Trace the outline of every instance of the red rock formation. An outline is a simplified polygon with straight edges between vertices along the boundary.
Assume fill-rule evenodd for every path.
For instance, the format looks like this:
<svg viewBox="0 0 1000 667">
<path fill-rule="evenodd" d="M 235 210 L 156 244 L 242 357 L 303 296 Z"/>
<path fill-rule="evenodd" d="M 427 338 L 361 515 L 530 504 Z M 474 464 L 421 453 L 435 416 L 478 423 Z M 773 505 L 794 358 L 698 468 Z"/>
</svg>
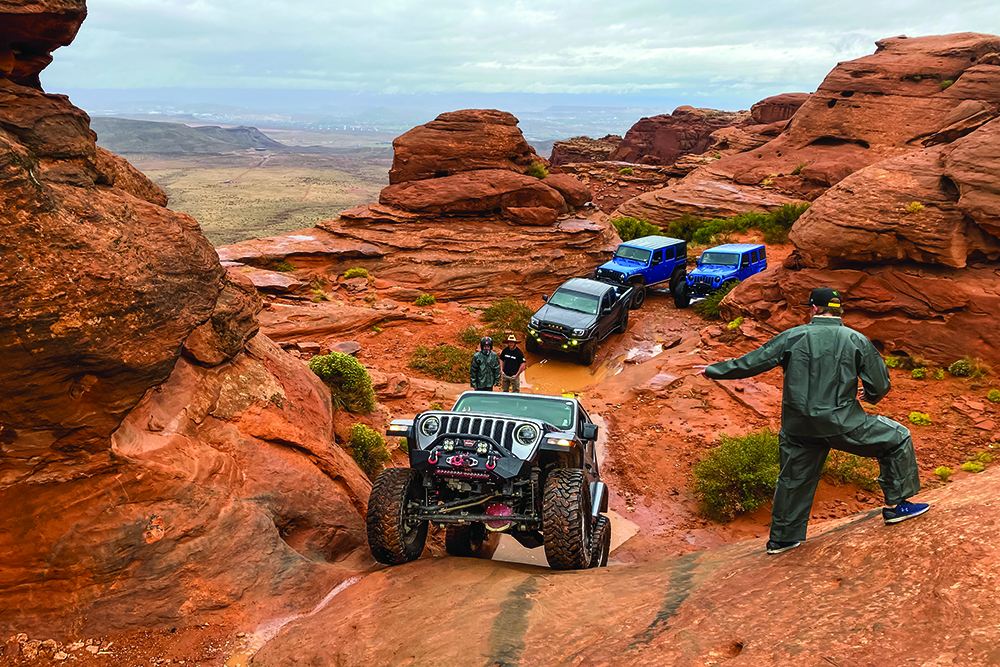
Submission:
<svg viewBox="0 0 1000 667">
<path fill-rule="evenodd" d="M 611 155 L 610 160 L 659 165 L 669 165 L 684 153 L 703 153 L 710 143 L 709 134 L 721 128 L 738 124 L 747 117 L 746 112 L 729 112 L 681 106 L 672 113 L 640 119 L 626 134 L 619 146 Z"/>
<path fill-rule="evenodd" d="M 741 285 L 723 304 L 728 316 L 740 310 L 782 329 L 805 320 L 807 310 L 789 305 L 803 302 L 811 288 L 821 284 L 836 287 L 846 295 L 845 320 L 889 351 L 915 352 L 944 365 L 969 354 L 1000 362 L 1000 327 L 994 314 L 1000 307 L 1000 292 L 995 271 L 1000 252 L 1000 118 L 954 142 L 878 163 L 851 175 L 820 198 L 796 224 L 790 236 L 797 249 L 785 264 Z"/>
<path fill-rule="evenodd" d="M 553 146 L 550 162 L 553 167 L 574 163 L 586 163 L 608 161 L 611 155 L 618 147 L 622 141 L 622 137 L 617 135 L 606 135 L 599 139 L 594 139 L 584 136 L 576 137 L 562 141 L 556 141 Z"/>
<path fill-rule="evenodd" d="M 256 333 L 260 298 L 241 274 L 225 275 L 215 251 L 190 216 L 165 209 L 163 193 L 122 159 L 96 148 L 88 117 L 64 96 L 44 94 L 36 82 L 52 48 L 70 42 L 85 14 L 83 2 L 0 2 L 0 36 L 2 72 L 12 78 L 0 80 L 0 282 L 4 296 L 0 309 L 0 506 L 0 632 L 39 631 L 60 636 L 171 622 L 240 605 L 251 619 L 289 607 L 282 595 L 295 589 L 293 608 L 313 604 L 346 575 L 344 568 L 323 563 L 342 559 L 364 541 L 363 503 L 370 486 L 349 457 L 334 444 L 329 390 L 302 364 Z"/>
<path fill-rule="evenodd" d="M 766 125 L 791 119 L 802 105 L 810 98 L 809 93 L 785 93 L 766 98 L 754 104 L 750 109 L 751 125 Z"/>
<path fill-rule="evenodd" d="M 969 32 L 953 35 L 913 38 L 898 37 L 878 41 L 875 54 L 838 65 L 800 107 L 781 134 L 761 147 L 723 158 L 707 168 L 695 170 L 673 188 L 643 196 L 623 205 L 616 214 L 644 217 L 660 224 L 668 223 L 679 207 L 698 208 L 700 201 L 691 195 L 701 188 L 710 191 L 719 188 L 743 191 L 768 181 L 789 197 L 813 199 L 855 171 L 880 160 L 915 150 L 944 130 L 953 138 L 976 128 L 1000 110 L 1000 66 L 978 62 L 1000 48 L 1000 37 Z M 969 100 L 979 103 L 978 111 L 955 111 Z M 975 121 L 956 128 L 954 124 L 982 112 Z M 708 201 L 705 215 L 711 214 L 715 204 Z"/>
</svg>

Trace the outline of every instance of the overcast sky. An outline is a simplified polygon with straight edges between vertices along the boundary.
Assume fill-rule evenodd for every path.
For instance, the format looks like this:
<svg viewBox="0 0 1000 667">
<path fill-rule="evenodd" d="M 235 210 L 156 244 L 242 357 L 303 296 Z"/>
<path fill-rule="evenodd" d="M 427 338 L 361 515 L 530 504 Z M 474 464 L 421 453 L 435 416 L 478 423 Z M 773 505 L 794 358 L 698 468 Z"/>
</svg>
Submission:
<svg viewBox="0 0 1000 667">
<path fill-rule="evenodd" d="M 1000 34 L 1000 9 L 994 0 L 953 0 L 797 2 L 786 0 L 728 2 L 656 0 L 88 0 L 89 15 L 73 45 L 55 51 L 55 62 L 42 74 L 45 89 L 55 92 L 70 89 L 216 88 L 315 89 L 378 93 L 433 93 L 437 92 L 635 94 L 680 96 L 699 106 L 727 107 L 712 101 L 740 101 L 743 108 L 767 95 L 789 91 L 813 91 L 837 62 L 872 53 L 875 39 L 906 33 L 911 36 L 968 31 Z"/>
</svg>

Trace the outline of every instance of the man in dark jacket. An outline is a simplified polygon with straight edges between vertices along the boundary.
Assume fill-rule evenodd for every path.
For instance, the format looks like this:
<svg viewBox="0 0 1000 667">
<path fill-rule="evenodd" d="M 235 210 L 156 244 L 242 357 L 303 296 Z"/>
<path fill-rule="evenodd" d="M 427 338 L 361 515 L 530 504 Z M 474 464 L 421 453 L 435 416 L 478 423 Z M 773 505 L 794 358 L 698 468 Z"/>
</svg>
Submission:
<svg viewBox="0 0 1000 667">
<path fill-rule="evenodd" d="M 492 351 L 492 339 L 488 337 L 483 337 L 480 342 L 480 350 L 473 355 L 470 366 L 470 383 L 473 389 L 481 391 L 493 391 L 493 387 L 499 384 L 500 376 L 500 358 Z"/>
<path fill-rule="evenodd" d="M 879 483 L 885 496 L 884 523 L 897 523 L 926 512 L 929 505 L 907 501 L 921 489 L 912 440 L 908 428 L 884 417 L 867 415 L 858 399 L 875 404 L 890 391 L 889 375 L 879 353 L 864 335 L 843 325 L 840 316 L 842 302 L 840 293 L 827 287 L 813 290 L 808 303 L 814 310 L 810 323 L 789 329 L 743 357 L 707 366 L 703 374 L 712 379 L 735 379 L 751 377 L 781 365 L 784 370 L 781 429 L 779 435 L 780 471 L 775 492 L 767 552 L 774 555 L 798 546 L 804 538 L 815 492 L 830 448 L 878 459 L 880 470 Z M 857 380 L 861 379 L 862 389 L 859 395 Z"/>
</svg>

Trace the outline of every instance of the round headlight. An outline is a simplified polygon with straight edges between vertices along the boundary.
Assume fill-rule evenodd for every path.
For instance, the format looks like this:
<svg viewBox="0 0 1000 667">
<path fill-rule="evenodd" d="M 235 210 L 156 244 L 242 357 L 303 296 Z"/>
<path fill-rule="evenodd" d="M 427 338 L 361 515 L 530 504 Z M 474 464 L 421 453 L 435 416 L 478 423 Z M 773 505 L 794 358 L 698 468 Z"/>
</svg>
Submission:
<svg viewBox="0 0 1000 667">
<path fill-rule="evenodd" d="M 538 437 L 538 431 L 534 426 L 526 424 L 520 427 L 516 430 L 515 437 L 520 444 L 529 445 Z"/>
<path fill-rule="evenodd" d="M 572 333 L 573 333 L 574 336 L 581 336 L 585 335 L 586 331 L 585 329 L 574 329 Z"/>
<path fill-rule="evenodd" d="M 420 430 L 423 435 L 430 437 L 437 433 L 440 428 L 440 420 L 436 417 L 433 416 L 426 419 L 421 423 Z"/>
</svg>

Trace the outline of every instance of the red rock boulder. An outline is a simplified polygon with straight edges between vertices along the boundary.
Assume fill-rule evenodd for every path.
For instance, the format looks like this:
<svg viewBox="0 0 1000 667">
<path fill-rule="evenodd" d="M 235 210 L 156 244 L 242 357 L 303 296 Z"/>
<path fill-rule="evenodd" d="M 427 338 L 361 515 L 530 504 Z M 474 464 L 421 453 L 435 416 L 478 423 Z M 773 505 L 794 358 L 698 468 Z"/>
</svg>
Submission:
<svg viewBox="0 0 1000 667">
<path fill-rule="evenodd" d="M 586 163 L 607 161 L 611 159 L 611 155 L 619 147 L 623 137 L 616 135 L 606 135 L 599 139 L 593 139 L 585 136 L 575 137 L 568 140 L 556 141 L 553 145 L 550 162 L 553 167 L 574 163 Z"/>
<path fill-rule="evenodd" d="M 747 117 L 746 112 L 729 112 L 680 106 L 670 115 L 660 115 L 642 119 L 630 128 L 616 150 L 610 156 L 610 160 L 659 165 L 670 165 L 682 154 L 704 152 L 709 145 L 711 133 L 721 128 L 738 124 Z"/>
<path fill-rule="evenodd" d="M 791 119 L 798 110 L 809 98 L 809 93 L 785 93 L 766 98 L 754 104 L 750 110 L 752 125 L 766 125 Z"/>
<path fill-rule="evenodd" d="M 38 74 L 52 61 L 51 53 L 59 47 L 69 45 L 75 37 L 87 13 L 85 0 L 0 0 L 0 80 L 9 79 L 17 84 L 40 89 Z"/>
</svg>

